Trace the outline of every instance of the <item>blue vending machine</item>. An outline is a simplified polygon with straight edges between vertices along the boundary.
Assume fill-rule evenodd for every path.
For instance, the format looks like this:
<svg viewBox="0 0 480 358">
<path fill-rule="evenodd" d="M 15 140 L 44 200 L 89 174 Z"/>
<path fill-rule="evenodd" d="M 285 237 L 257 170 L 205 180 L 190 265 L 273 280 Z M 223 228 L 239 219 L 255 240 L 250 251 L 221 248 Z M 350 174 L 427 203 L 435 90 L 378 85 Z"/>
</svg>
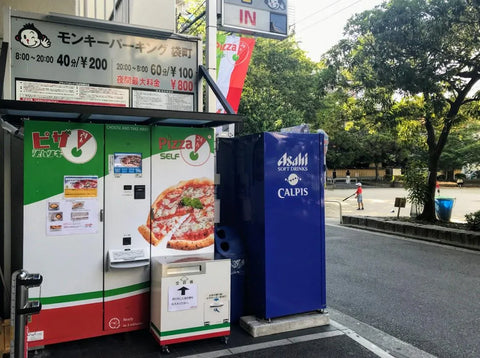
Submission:
<svg viewBox="0 0 480 358">
<path fill-rule="evenodd" d="M 221 184 L 227 177 L 229 190 L 222 190 L 222 183 L 219 189 L 221 208 L 220 215 L 240 232 L 246 247 L 246 314 L 254 314 L 258 317 L 267 319 L 324 309 L 326 305 L 324 192 L 323 174 L 324 168 L 323 134 L 276 133 L 266 132 L 219 142 L 219 170 Z M 222 154 L 222 148 L 227 148 L 226 155 Z"/>
</svg>

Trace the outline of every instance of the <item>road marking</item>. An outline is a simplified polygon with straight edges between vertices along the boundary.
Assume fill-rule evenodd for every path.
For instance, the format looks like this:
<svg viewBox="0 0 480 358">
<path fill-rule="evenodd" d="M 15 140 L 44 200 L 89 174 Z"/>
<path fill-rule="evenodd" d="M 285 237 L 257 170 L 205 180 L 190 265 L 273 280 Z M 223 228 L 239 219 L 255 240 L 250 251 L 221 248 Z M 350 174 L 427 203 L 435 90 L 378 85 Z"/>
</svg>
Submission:
<svg viewBox="0 0 480 358">
<path fill-rule="evenodd" d="M 213 358 L 249 352 L 264 349 L 304 342 L 321 339 L 344 335 L 345 333 L 339 330 L 325 332 L 300 336 L 277 340 L 265 342 L 263 343 L 253 344 L 226 349 L 203 353 L 180 357 L 182 358 Z"/>
<path fill-rule="evenodd" d="M 336 322 L 331 322 L 332 326 L 337 328 L 336 330 L 325 332 L 300 336 L 254 344 L 247 345 L 209 352 L 185 356 L 180 358 L 214 358 L 255 351 L 265 349 L 305 342 L 321 339 L 344 335 L 346 335 L 376 355 L 381 358 L 396 358 L 376 345 L 364 338 L 360 336 L 352 330 L 345 327 Z"/>
<path fill-rule="evenodd" d="M 338 329 L 345 333 L 348 337 L 352 339 L 376 355 L 381 358 L 396 358 L 391 355 L 386 351 L 383 350 L 371 342 L 364 338 L 360 336 L 354 331 L 343 326 L 332 320 L 331 319 L 331 324 Z"/>
<path fill-rule="evenodd" d="M 328 308 L 328 312 L 330 317 L 330 322 L 332 326 L 340 330 L 360 344 L 382 358 L 398 357 L 413 358 L 435 358 L 437 357 L 417 348 L 410 344 L 392 336 L 378 329 L 332 308 Z M 356 327 L 354 331 L 347 327 Z M 371 350 L 368 346 L 372 345 Z"/>
</svg>

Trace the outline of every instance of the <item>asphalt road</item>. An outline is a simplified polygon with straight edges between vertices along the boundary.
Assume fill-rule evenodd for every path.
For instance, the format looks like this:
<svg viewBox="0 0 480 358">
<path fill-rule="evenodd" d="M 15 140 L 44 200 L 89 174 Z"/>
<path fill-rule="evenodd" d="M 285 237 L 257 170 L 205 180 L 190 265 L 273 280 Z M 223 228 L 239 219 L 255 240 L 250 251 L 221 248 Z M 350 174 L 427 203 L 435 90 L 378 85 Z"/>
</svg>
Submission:
<svg viewBox="0 0 480 358">
<path fill-rule="evenodd" d="M 478 336 L 480 329 L 480 253 L 476 252 L 409 240 L 382 234 L 347 228 L 329 224 L 326 229 L 327 275 L 327 302 L 328 306 L 370 325 L 435 356 L 457 358 L 480 358 L 480 340 Z"/>
</svg>

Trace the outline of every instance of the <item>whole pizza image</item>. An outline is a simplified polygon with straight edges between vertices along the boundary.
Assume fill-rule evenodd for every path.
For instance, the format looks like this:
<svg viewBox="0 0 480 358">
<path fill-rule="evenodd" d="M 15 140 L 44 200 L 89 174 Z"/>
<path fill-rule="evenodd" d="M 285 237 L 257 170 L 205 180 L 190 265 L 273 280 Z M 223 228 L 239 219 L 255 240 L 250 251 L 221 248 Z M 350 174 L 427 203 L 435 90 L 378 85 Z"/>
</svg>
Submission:
<svg viewBox="0 0 480 358">
<path fill-rule="evenodd" d="M 168 248 L 183 250 L 193 250 L 200 249 L 214 244 L 214 186 L 212 180 L 205 178 L 200 178 L 181 182 L 163 191 L 154 202 L 152 206 L 152 210 L 153 216 L 148 215 L 147 223 L 138 228 L 143 237 L 155 247 L 164 239 L 170 235 L 170 239 L 167 244 Z"/>
</svg>

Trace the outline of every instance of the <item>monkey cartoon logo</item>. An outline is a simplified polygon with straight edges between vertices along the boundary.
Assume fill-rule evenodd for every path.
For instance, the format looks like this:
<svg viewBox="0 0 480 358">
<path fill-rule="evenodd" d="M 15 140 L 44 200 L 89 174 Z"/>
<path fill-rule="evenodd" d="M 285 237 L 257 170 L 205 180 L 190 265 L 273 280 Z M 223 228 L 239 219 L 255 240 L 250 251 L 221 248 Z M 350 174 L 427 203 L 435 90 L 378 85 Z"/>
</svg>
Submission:
<svg viewBox="0 0 480 358">
<path fill-rule="evenodd" d="M 46 48 L 50 47 L 51 42 L 47 36 L 43 34 L 35 27 L 33 23 L 28 23 L 23 26 L 15 37 L 15 39 L 21 43 L 25 46 L 31 48 L 35 48 L 41 45 Z"/>
<path fill-rule="evenodd" d="M 273 10 L 285 10 L 286 8 L 285 2 L 282 0 L 265 0 L 265 4 L 270 8 Z"/>
</svg>

